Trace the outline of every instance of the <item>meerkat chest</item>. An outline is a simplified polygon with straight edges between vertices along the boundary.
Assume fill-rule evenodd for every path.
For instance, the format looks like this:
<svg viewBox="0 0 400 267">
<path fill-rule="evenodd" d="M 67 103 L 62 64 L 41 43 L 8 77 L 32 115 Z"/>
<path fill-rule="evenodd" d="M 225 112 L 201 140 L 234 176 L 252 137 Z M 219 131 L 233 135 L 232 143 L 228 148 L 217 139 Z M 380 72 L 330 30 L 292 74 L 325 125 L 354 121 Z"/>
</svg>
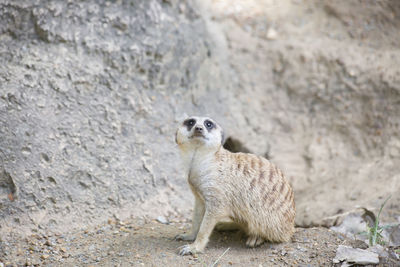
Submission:
<svg viewBox="0 0 400 267">
<path fill-rule="evenodd" d="M 215 178 L 216 172 L 215 163 L 215 159 L 208 155 L 203 155 L 195 153 L 190 163 L 188 170 L 189 170 L 188 175 L 188 181 L 193 187 L 197 188 L 201 188 L 205 186 L 209 186 Z"/>
</svg>

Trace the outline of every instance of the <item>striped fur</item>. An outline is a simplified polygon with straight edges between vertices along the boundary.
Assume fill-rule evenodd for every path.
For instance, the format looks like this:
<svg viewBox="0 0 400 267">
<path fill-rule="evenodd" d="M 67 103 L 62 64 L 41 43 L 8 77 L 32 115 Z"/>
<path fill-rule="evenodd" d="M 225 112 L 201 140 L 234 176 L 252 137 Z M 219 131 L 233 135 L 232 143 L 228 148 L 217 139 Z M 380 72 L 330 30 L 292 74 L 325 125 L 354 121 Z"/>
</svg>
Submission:
<svg viewBox="0 0 400 267">
<path fill-rule="evenodd" d="M 224 187 L 224 194 L 220 196 L 222 202 L 230 203 L 230 216 L 233 221 L 242 225 L 249 236 L 257 236 L 269 241 L 278 242 L 282 242 L 289 241 L 294 232 L 295 206 L 292 188 L 285 178 L 281 170 L 271 163 L 266 159 L 251 154 L 237 153 L 234 154 L 222 148 L 217 151 L 215 158 L 219 158 L 215 167 L 224 175 L 216 178 L 219 185 Z M 230 169 L 231 165 L 239 167 L 236 169 Z"/>
<path fill-rule="evenodd" d="M 203 251 L 210 235 L 216 224 L 223 222 L 234 223 L 244 229 L 248 235 L 246 245 L 252 247 L 259 245 L 266 240 L 274 242 L 286 242 L 290 240 L 294 232 L 295 207 L 293 191 L 280 169 L 266 159 L 252 154 L 238 153 L 232 153 L 224 149 L 221 144 L 223 135 L 221 127 L 216 123 L 212 131 L 204 131 L 204 137 L 194 138 L 193 129 L 188 129 L 184 125 L 178 128 L 177 135 L 177 141 L 188 171 L 188 181 L 195 197 L 195 203 L 192 229 L 190 233 L 177 236 L 177 239 L 188 240 L 196 240 L 193 244 L 185 246 L 178 252 L 182 255 Z M 208 118 L 198 117 L 190 117 L 197 122 L 194 127 L 202 127 L 205 121 L 213 120 Z"/>
</svg>

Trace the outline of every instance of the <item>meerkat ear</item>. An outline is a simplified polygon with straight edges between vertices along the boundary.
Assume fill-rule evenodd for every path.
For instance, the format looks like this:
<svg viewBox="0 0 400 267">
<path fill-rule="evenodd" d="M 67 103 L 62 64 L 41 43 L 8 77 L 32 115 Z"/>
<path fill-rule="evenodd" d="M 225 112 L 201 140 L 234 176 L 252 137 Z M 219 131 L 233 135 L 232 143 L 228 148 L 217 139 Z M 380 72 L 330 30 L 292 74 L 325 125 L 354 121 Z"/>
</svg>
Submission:
<svg viewBox="0 0 400 267">
<path fill-rule="evenodd" d="M 177 145 L 178 143 L 177 137 L 178 133 L 178 129 L 175 134 L 175 141 Z"/>
<path fill-rule="evenodd" d="M 180 115 L 175 117 L 175 121 L 181 123 L 190 117 L 185 113 L 184 113 Z"/>
</svg>

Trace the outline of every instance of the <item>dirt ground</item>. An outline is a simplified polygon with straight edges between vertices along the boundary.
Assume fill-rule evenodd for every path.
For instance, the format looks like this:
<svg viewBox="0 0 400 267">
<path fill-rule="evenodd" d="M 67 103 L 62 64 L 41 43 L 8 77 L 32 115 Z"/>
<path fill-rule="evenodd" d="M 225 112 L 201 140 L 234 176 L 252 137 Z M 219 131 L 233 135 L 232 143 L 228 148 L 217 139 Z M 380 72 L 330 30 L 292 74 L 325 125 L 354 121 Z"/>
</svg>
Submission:
<svg viewBox="0 0 400 267">
<path fill-rule="evenodd" d="M 177 248 L 185 244 L 185 242 L 174 240 L 174 236 L 189 228 L 189 223 L 173 222 L 166 224 L 162 224 L 156 221 L 148 221 L 141 219 L 131 220 L 124 222 L 118 222 L 111 220 L 106 224 L 90 229 L 62 234 L 33 235 L 22 239 L 17 237 L 1 244 L 0 262 L 7 266 L 173 266 L 211 266 L 222 256 L 214 266 L 331 266 L 338 245 L 347 245 L 362 248 L 366 247 L 364 243 L 351 240 L 339 234 L 325 228 L 297 228 L 296 232 L 291 243 L 275 244 L 265 243 L 261 247 L 250 249 L 245 247 L 245 235 L 240 231 L 214 232 L 204 254 L 180 257 L 177 253 Z M 388 260 L 384 266 L 396 266 L 396 262 Z"/>
</svg>

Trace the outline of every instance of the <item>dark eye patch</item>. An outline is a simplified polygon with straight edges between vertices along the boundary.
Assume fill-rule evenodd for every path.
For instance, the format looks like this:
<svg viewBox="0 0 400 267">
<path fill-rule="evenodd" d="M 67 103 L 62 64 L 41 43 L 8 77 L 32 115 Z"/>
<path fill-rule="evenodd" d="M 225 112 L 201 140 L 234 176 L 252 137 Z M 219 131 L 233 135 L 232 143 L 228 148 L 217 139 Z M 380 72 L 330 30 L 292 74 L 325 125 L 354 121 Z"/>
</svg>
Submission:
<svg viewBox="0 0 400 267">
<path fill-rule="evenodd" d="M 215 125 L 212 121 L 208 120 L 205 120 L 204 123 L 204 125 L 208 131 L 212 130 L 215 126 Z"/>
<path fill-rule="evenodd" d="M 185 126 L 186 126 L 188 131 L 190 131 L 196 123 L 196 120 L 194 119 L 188 119 L 184 121 L 183 124 Z"/>
</svg>

